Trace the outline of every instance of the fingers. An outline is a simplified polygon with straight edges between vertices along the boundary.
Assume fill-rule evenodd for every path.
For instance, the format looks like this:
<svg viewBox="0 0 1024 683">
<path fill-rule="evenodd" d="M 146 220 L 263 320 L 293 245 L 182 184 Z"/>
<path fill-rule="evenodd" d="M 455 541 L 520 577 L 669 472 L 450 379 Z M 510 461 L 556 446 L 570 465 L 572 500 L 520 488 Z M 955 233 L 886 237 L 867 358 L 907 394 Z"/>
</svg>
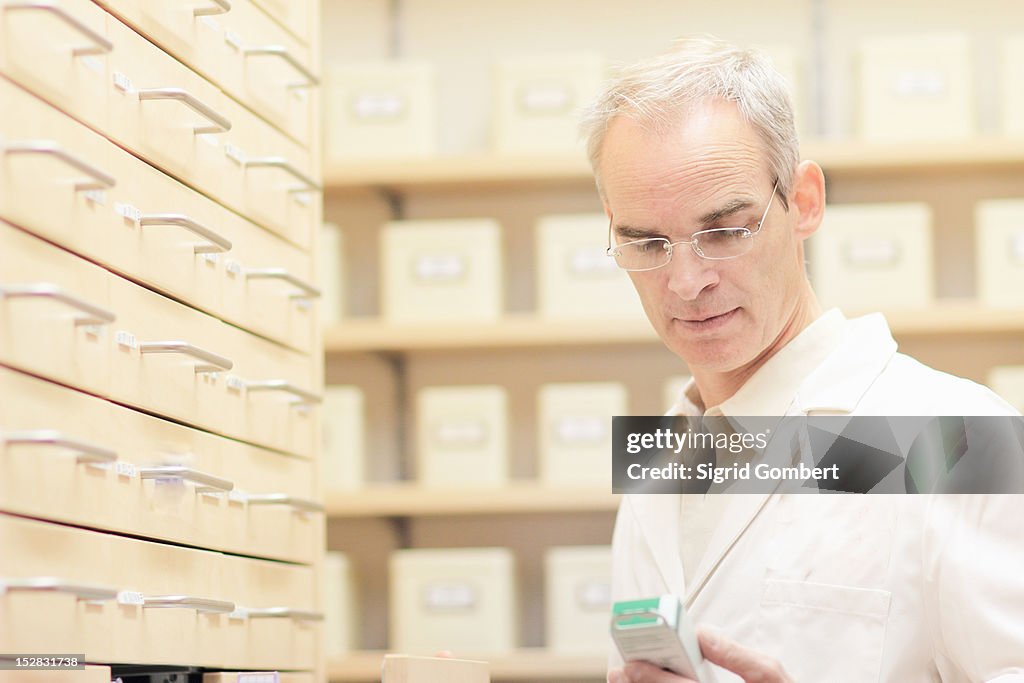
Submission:
<svg viewBox="0 0 1024 683">
<path fill-rule="evenodd" d="M 623 671 L 624 677 L 615 683 L 697 683 L 690 679 L 662 669 L 648 662 L 635 661 L 626 663 Z"/>
<path fill-rule="evenodd" d="M 625 675 L 622 669 L 614 669 L 608 671 L 607 678 L 607 683 L 629 683 L 628 679 Z"/>
<path fill-rule="evenodd" d="M 698 634 L 700 646 L 703 656 L 710 662 L 738 675 L 747 683 L 792 683 L 792 680 L 778 661 L 769 656 L 747 648 L 717 632 L 709 629 L 701 629 Z"/>
</svg>

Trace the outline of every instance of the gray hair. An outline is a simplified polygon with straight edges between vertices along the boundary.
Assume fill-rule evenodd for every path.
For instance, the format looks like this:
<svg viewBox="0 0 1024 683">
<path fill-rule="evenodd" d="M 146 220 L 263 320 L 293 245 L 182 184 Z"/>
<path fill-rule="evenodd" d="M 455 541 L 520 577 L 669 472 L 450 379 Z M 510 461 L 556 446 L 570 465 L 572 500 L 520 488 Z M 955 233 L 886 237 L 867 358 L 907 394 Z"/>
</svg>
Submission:
<svg viewBox="0 0 1024 683">
<path fill-rule="evenodd" d="M 627 116 L 658 131 L 667 132 L 689 106 L 708 100 L 721 99 L 735 102 L 742 118 L 753 127 L 765 145 L 769 170 L 777 181 L 780 197 L 786 205 L 799 157 L 799 143 L 795 129 L 793 109 L 786 82 L 762 52 L 742 49 L 713 37 L 683 39 L 669 52 L 635 64 L 620 71 L 604 92 L 584 113 L 580 130 L 586 139 L 588 156 L 600 191 L 599 165 L 605 135 L 613 119 L 619 116 Z"/>
</svg>

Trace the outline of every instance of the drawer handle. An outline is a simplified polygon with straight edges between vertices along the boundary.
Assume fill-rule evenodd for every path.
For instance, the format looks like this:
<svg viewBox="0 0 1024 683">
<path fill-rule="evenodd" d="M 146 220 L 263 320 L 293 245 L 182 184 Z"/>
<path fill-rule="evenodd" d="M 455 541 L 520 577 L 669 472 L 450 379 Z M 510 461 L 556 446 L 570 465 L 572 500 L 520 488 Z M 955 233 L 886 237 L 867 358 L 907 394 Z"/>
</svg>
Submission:
<svg viewBox="0 0 1024 683">
<path fill-rule="evenodd" d="M 148 89 L 138 90 L 138 96 L 140 100 L 172 100 L 181 102 L 198 114 L 204 117 L 213 125 L 207 126 L 194 126 L 194 134 L 207 134 L 224 133 L 230 131 L 232 127 L 231 122 L 226 118 L 185 90 L 180 88 L 172 87 L 168 88 Z"/>
<path fill-rule="evenodd" d="M 75 191 L 84 191 L 113 188 L 116 184 L 115 178 L 64 149 L 56 141 L 42 140 L 33 140 L 31 141 L 17 142 L 6 145 L 4 149 L 4 154 L 37 154 L 53 156 L 90 177 L 92 181 L 80 181 L 75 184 Z"/>
<path fill-rule="evenodd" d="M 114 322 L 116 318 L 115 314 L 81 299 L 66 292 L 57 285 L 50 283 L 31 283 L 33 284 L 0 286 L 0 296 L 7 298 L 45 298 L 60 302 L 85 314 L 75 319 L 75 325 L 105 325 Z"/>
<path fill-rule="evenodd" d="M 235 611 L 235 605 L 231 602 L 185 595 L 168 595 L 162 596 L 143 597 L 143 608 L 173 608 L 194 609 L 199 612 L 214 613 L 230 613 Z"/>
<path fill-rule="evenodd" d="M 198 7 L 193 10 L 193 14 L 195 17 L 216 15 L 228 13 L 231 9 L 231 3 L 227 0 L 209 0 L 212 6 L 208 7 Z"/>
<path fill-rule="evenodd" d="M 269 608 L 245 608 L 246 617 L 253 618 L 288 618 L 299 621 L 324 621 L 324 613 L 285 607 L 271 607 Z"/>
<path fill-rule="evenodd" d="M 183 466 L 160 466 L 158 467 L 138 468 L 139 476 L 143 479 L 179 479 L 189 481 L 199 485 L 196 491 L 203 492 L 228 492 L 234 489 L 234 482 Z"/>
<path fill-rule="evenodd" d="M 195 370 L 197 374 L 232 370 L 234 364 L 231 360 L 219 355 L 195 346 L 185 341 L 175 341 L 145 342 L 139 344 L 140 353 L 172 353 L 186 355 L 204 362 L 195 366 Z"/>
<path fill-rule="evenodd" d="M 319 79 L 304 65 L 282 45 L 268 45 L 242 49 L 243 55 L 247 57 L 254 56 L 271 56 L 276 57 L 284 61 L 301 75 L 304 80 L 303 82 L 289 85 L 290 88 L 306 88 L 315 86 L 319 84 Z"/>
<path fill-rule="evenodd" d="M 293 497 L 283 493 L 274 493 L 270 494 L 250 494 L 246 496 L 247 502 L 251 505 L 280 505 L 287 506 L 299 511 L 308 512 L 324 512 L 324 506 L 315 501 Z"/>
<path fill-rule="evenodd" d="M 321 187 L 318 183 L 303 173 L 286 159 L 282 157 L 266 157 L 247 160 L 245 163 L 245 168 L 275 168 L 284 171 L 298 180 L 303 183 L 302 187 L 288 189 L 290 193 L 313 191 L 320 191 Z"/>
<path fill-rule="evenodd" d="M 291 394 L 298 399 L 297 404 L 322 403 L 322 397 L 292 384 L 286 380 L 268 380 L 264 381 L 246 382 L 246 387 L 248 391 L 279 391 Z"/>
<path fill-rule="evenodd" d="M 299 299 L 318 298 L 321 294 L 319 289 L 308 283 L 282 268 L 268 268 L 266 269 L 259 269 L 249 270 L 245 272 L 246 277 L 252 279 L 277 279 L 282 280 L 302 290 L 302 293 L 294 294 L 290 298 Z"/>
<path fill-rule="evenodd" d="M 5 444 L 31 444 L 46 445 L 71 449 L 78 453 L 76 462 L 80 464 L 113 462 L 117 460 L 117 452 L 85 441 L 69 437 L 56 430 L 35 430 L 22 432 L 11 432 L 0 437 Z"/>
<path fill-rule="evenodd" d="M 81 584 L 53 577 L 34 577 L 25 579 L 9 580 L 0 580 L 0 595 L 5 591 L 34 591 L 68 593 L 74 595 L 78 600 L 97 601 L 105 601 L 117 599 L 118 590 L 107 587 L 89 584 Z"/>
<path fill-rule="evenodd" d="M 195 254 L 228 252 L 232 247 L 232 243 L 227 239 L 183 214 L 153 214 L 140 217 L 140 223 L 141 227 L 152 226 L 174 226 L 181 227 L 206 240 L 209 244 L 197 244 L 194 248 Z"/>
<path fill-rule="evenodd" d="M 113 50 L 113 43 L 98 33 L 54 2 L 15 2 L 5 5 L 4 11 L 21 10 L 33 10 L 49 12 L 77 31 L 94 44 L 87 47 L 74 48 L 72 52 L 73 56 L 81 56 L 108 53 Z"/>
</svg>

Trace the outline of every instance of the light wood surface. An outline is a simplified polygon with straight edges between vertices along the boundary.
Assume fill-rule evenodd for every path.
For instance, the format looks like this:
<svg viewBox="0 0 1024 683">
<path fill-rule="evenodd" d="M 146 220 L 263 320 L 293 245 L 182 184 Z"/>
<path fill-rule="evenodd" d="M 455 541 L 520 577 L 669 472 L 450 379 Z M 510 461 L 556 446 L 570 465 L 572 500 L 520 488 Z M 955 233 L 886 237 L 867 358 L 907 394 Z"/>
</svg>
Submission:
<svg viewBox="0 0 1024 683">
<path fill-rule="evenodd" d="M 557 679 L 578 681 L 603 680 L 606 673 L 606 662 L 603 656 L 558 655 L 541 648 L 525 648 L 499 657 L 493 656 L 477 657 L 488 662 L 492 681 L 513 680 L 519 681 Z M 354 652 L 345 658 L 333 660 L 328 663 L 328 680 L 338 683 L 350 683 L 376 681 L 380 679 L 381 665 L 385 653 L 378 651 Z"/>
<path fill-rule="evenodd" d="M 487 662 L 447 658 L 425 657 L 417 657 L 402 655 L 386 655 L 383 660 L 381 673 L 382 683 L 432 683 L 443 680 L 447 683 L 490 683 Z"/>
</svg>

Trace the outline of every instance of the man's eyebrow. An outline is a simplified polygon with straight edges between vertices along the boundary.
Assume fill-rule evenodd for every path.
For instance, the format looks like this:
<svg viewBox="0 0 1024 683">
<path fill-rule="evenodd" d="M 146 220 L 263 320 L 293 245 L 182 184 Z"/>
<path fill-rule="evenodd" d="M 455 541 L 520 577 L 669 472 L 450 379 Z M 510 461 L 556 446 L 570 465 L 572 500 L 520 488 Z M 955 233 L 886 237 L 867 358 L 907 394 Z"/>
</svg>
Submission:
<svg viewBox="0 0 1024 683">
<path fill-rule="evenodd" d="M 664 236 L 662 233 L 656 230 L 628 225 L 619 225 L 614 227 L 614 232 L 621 237 L 632 239 L 644 239 Z"/>
<path fill-rule="evenodd" d="M 755 206 L 755 202 L 750 199 L 738 198 L 730 201 L 721 207 L 705 214 L 699 218 L 700 225 L 710 225 L 730 216 Z"/>
</svg>

